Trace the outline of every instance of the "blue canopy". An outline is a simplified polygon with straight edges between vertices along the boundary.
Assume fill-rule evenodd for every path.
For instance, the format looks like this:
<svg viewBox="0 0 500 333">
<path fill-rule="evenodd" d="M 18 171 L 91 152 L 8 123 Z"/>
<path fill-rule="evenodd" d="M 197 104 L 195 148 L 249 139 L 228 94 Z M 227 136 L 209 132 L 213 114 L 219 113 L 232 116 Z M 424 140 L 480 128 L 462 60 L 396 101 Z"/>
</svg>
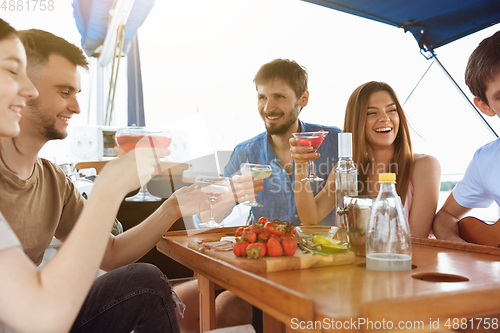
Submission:
<svg viewBox="0 0 500 333">
<path fill-rule="evenodd" d="M 405 0 L 302 0 L 315 4 L 401 28 L 412 33 L 418 43 L 421 51 L 428 52 L 427 59 L 433 58 L 445 73 L 489 131 L 497 138 L 498 135 L 491 126 L 441 63 L 434 53 L 434 49 L 476 32 L 500 22 L 500 0 L 421 0 L 415 1 Z"/>
<path fill-rule="evenodd" d="M 125 26 L 125 30 L 123 52 L 125 54 L 130 53 L 127 58 L 128 76 L 128 125 L 134 124 L 140 126 L 145 126 L 144 105 L 143 98 L 141 69 L 137 34 L 137 30 L 144 22 L 154 5 L 155 0 L 136 0 L 133 4 L 131 11 Z M 98 51 L 96 55 L 96 49 L 104 43 L 111 18 L 110 10 L 115 4 L 115 0 L 73 0 L 74 15 L 77 27 L 82 37 L 81 41 L 82 47 L 88 56 L 100 56 Z"/>
<path fill-rule="evenodd" d="M 73 0 L 73 5 L 75 21 L 78 29 L 82 37 L 81 43 L 84 50 L 88 56 L 92 56 L 96 48 L 103 44 L 107 32 L 110 15 L 110 10 L 116 0 Z M 124 53 L 128 53 L 133 39 L 136 34 L 139 27 L 143 24 L 154 4 L 154 0 L 143 0 L 139 1 L 135 1 L 125 27 L 125 40 Z"/>
<path fill-rule="evenodd" d="M 411 32 L 417 41 L 421 49 L 432 50 L 500 22 L 500 0 L 420 0 L 416 1 L 406 0 L 302 0 L 312 3 L 398 27 Z"/>
</svg>

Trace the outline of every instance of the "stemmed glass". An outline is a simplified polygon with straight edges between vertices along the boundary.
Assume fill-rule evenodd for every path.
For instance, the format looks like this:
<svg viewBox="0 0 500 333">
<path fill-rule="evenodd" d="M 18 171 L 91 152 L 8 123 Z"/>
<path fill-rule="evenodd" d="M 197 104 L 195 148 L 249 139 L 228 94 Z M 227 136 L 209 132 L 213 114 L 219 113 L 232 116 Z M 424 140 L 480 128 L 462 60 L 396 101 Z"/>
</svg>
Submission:
<svg viewBox="0 0 500 333">
<path fill-rule="evenodd" d="M 240 165 L 240 170 L 243 176 L 252 176 L 255 180 L 264 179 L 272 175 L 272 167 L 269 165 L 265 165 L 248 163 L 244 163 Z M 255 200 L 247 200 L 241 204 L 247 205 L 253 207 L 263 207 L 263 205 L 259 203 Z"/>
<path fill-rule="evenodd" d="M 312 146 L 317 148 L 309 153 L 315 153 L 321 145 L 323 141 L 328 133 L 328 131 L 319 131 L 317 132 L 308 132 L 292 133 L 294 137 L 298 138 L 300 139 L 299 144 L 301 146 Z M 323 179 L 315 175 L 315 171 L 314 160 L 310 160 L 309 163 L 309 173 L 308 177 L 301 179 L 301 181 L 323 181 Z"/>
<path fill-rule="evenodd" d="M 131 126 L 132 127 L 121 128 L 116 132 L 115 137 L 116 145 L 128 152 L 136 148 L 142 148 L 147 147 L 165 149 L 169 147 L 172 139 L 169 131 L 165 129 Z M 143 202 L 159 201 L 162 199 L 149 193 L 145 183 L 136 195 L 125 199 L 126 201 Z M 159 166 L 159 159 L 157 163 Z"/>
<path fill-rule="evenodd" d="M 231 178 L 227 177 L 212 176 L 208 176 L 198 175 L 195 180 L 195 189 L 201 189 L 201 192 L 206 193 L 208 197 L 210 204 L 210 218 L 205 222 L 200 222 L 200 227 L 209 228 L 218 228 L 224 226 L 215 221 L 214 214 L 214 205 L 218 198 L 226 193 L 231 192 L 232 189 Z"/>
</svg>

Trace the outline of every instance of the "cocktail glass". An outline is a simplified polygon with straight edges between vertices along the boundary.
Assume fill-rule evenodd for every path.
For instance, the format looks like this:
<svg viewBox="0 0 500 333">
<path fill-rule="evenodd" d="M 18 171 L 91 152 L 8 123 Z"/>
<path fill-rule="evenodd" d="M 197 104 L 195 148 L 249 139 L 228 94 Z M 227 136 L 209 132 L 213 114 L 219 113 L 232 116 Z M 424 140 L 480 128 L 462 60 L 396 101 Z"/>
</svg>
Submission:
<svg viewBox="0 0 500 333">
<path fill-rule="evenodd" d="M 130 127 L 122 128 L 117 131 L 115 135 L 115 141 L 117 146 L 128 152 L 136 148 L 168 149 L 172 139 L 169 131 L 165 129 L 161 129 L 135 126 Z M 125 201 L 140 202 L 146 202 L 159 201 L 162 199 L 151 194 L 147 189 L 146 184 L 143 184 L 136 195 L 126 198 Z M 156 163 L 159 167 L 159 158 Z"/>
<path fill-rule="evenodd" d="M 328 131 L 319 131 L 317 132 L 307 132 L 293 133 L 293 136 L 300 139 L 299 144 L 301 146 L 312 146 L 316 148 L 309 153 L 315 153 L 321 145 L 324 139 L 328 133 Z M 301 181 L 323 181 L 323 179 L 315 175 L 315 171 L 314 160 L 310 160 L 309 163 L 309 173 L 308 177 L 301 179 Z"/>
<path fill-rule="evenodd" d="M 217 222 L 214 217 L 214 207 L 215 203 L 219 197 L 227 193 L 232 191 L 231 179 L 227 177 L 212 176 L 208 176 L 198 175 L 195 180 L 195 189 L 200 189 L 202 192 L 207 194 L 210 204 L 210 218 L 205 222 L 200 222 L 200 227 L 207 228 L 218 228 L 223 226 Z"/>
<path fill-rule="evenodd" d="M 244 163 L 240 165 L 240 170 L 243 176 L 252 176 L 255 180 L 264 179 L 272 175 L 272 167 L 269 165 L 265 165 L 248 163 Z M 259 203 L 255 200 L 247 200 L 241 204 L 247 205 L 253 207 L 263 207 L 263 205 Z"/>
</svg>

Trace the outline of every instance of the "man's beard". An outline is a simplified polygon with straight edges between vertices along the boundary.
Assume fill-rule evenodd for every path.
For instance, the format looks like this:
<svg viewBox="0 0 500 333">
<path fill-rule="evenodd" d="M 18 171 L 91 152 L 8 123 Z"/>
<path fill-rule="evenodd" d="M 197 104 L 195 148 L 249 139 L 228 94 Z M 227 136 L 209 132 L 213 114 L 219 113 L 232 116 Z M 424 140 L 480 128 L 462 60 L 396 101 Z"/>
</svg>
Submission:
<svg viewBox="0 0 500 333">
<path fill-rule="evenodd" d="M 285 119 L 285 122 L 281 124 L 270 124 L 266 122 L 265 123 L 266 130 L 268 134 L 273 135 L 279 135 L 287 133 L 287 132 L 290 128 L 297 120 L 300 113 L 301 107 L 299 106 L 299 102 L 297 102 L 294 106 L 292 111 L 289 115 L 289 119 Z M 272 114 L 264 114 L 267 115 L 272 116 Z"/>
<path fill-rule="evenodd" d="M 41 135 L 48 140 L 61 140 L 67 137 L 67 132 L 62 132 L 56 129 L 55 125 L 56 121 L 47 116 L 47 112 L 40 108 L 38 99 L 27 100 L 27 106 L 31 108 L 32 115 L 30 120 L 36 128 L 38 128 Z"/>
<path fill-rule="evenodd" d="M 66 138 L 67 134 L 68 133 L 63 133 L 55 128 L 55 122 L 50 125 L 45 126 L 43 129 L 42 133 L 46 139 L 47 138 L 49 140 L 61 140 Z"/>
</svg>

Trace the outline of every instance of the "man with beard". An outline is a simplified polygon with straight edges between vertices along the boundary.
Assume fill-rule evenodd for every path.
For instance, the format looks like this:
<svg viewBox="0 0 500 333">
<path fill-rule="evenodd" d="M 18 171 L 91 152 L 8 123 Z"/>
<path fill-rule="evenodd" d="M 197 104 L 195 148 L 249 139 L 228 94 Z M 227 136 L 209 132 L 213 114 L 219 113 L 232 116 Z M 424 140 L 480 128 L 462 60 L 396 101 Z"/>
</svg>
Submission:
<svg viewBox="0 0 500 333">
<path fill-rule="evenodd" d="M 294 198 L 294 186 L 293 161 L 291 157 L 289 139 L 297 132 L 314 132 L 322 130 L 329 132 L 324 141 L 318 150 L 320 157 L 315 160 L 315 173 L 324 180 L 311 182 L 312 189 L 315 196 L 322 188 L 330 172 L 334 167 L 338 159 L 338 148 L 337 135 L 341 132 L 339 128 L 306 123 L 298 119 L 300 114 L 309 101 L 308 76 L 306 69 L 293 61 L 285 59 L 276 59 L 261 66 L 255 77 L 254 81 L 258 95 L 258 111 L 265 124 L 266 131 L 236 146 L 224 171 L 224 176 L 229 177 L 239 174 L 240 165 L 245 162 L 257 164 L 272 165 L 273 174 L 267 179 L 254 181 L 253 186 L 248 192 L 248 186 L 243 185 L 249 177 L 234 177 L 237 201 L 248 200 L 258 192 L 259 201 L 264 207 L 253 207 L 252 211 L 254 222 L 263 217 L 291 222 L 296 226 L 300 225 Z M 215 219 L 219 221 L 229 214 L 234 205 L 234 199 L 216 204 L 215 213 Z M 320 224 L 335 225 L 334 211 L 333 211 Z M 208 215 L 201 214 L 200 220 L 208 219 Z M 199 217 L 194 220 L 199 221 Z"/>
<path fill-rule="evenodd" d="M 16 138 L 4 137 L 0 139 L 0 209 L 20 241 L 26 254 L 37 265 L 41 263 L 45 251 L 54 236 L 63 242 L 75 236 L 70 233 L 83 208 L 84 199 L 58 166 L 36 155 L 47 141 L 66 138 L 68 123 L 72 116 L 81 112 L 76 96 L 80 89 L 80 79 L 78 67 L 87 68 L 87 61 L 81 49 L 48 32 L 33 29 L 19 32 L 19 37 L 26 50 L 28 76 L 38 90 L 38 97 L 27 102 L 27 106 L 21 110 L 20 133 Z M 172 290 L 167 278 L 158 268 L 150 264 L 134 263 L 151 249 L 182 213 L 191 215 L 207 208 L 182 189 L 177 191 L 150 216 L 137 226 L 117 236 L 110 235 L 100 268 L 109 272 L 96 279 L 73 325 L 71 332 L 129 332 L 133 330 L 153 332 L 179 332 Z M 200 204 L 189 213 L 190 207 L 183 206 L 182 212 L 178 201 L 180 193 L 189 205 Z"/>
<path fill-rule="evenodd" d="M 342 131 L 338 128 L 306 123 L 298 119 L 303 108 L 308 104 L 309 98 L 307 70 L 294 61 L 283 59 L 276 59 L 260 67 L 254 79 L 258 95 L 258 111 L 265 124 L 266 131 L 236 146 L 224 171 L 224 176 L 233 178 L 237 201 L 241 201 L 255 198 L 255 193 L 259 192 L 259 201 L 264 207 L 252 207 L 254 222 L 263 217 L 270 219 L 278 219 L 300 225 L 294 197 L 294 184 L 293 161 L 291 157 L 289 139 L 297 132 L 316 132 L 322 130 L 329 132 L 318 151 L 320 157 L 315 160 L 316 173 L 323 181 L 310 182 L 314 195 L 321 190 L 338 159 L 338 134 Z M 246 324 L 252 320 L 252 307 L 229 291 L 224 291 L 216 299 L 216 315 L 217 327 Z M 197 281 L 192 281 L 173 287 L 184 302 L 188 310 L 185 318 L 178 317 L 182 332 L 199 332 L 199 314 L 192 309 L 198 309 Z M 241 163 L 247 163 L 272 165 L 273 174 L 265 180 L 255 180 L 251 185 L 252 177 L 238 176 Z M 235 199 L 215 204 L 215 220 L 220 221 L 231 212 Z M 335 209 L 320 223 L 331 225 L 335 224 Z M 208 214 L 200 214 L 195 221 L 208 219 Z M 255 311 L 256 322 L 261 311 Z"/>
</svg>

